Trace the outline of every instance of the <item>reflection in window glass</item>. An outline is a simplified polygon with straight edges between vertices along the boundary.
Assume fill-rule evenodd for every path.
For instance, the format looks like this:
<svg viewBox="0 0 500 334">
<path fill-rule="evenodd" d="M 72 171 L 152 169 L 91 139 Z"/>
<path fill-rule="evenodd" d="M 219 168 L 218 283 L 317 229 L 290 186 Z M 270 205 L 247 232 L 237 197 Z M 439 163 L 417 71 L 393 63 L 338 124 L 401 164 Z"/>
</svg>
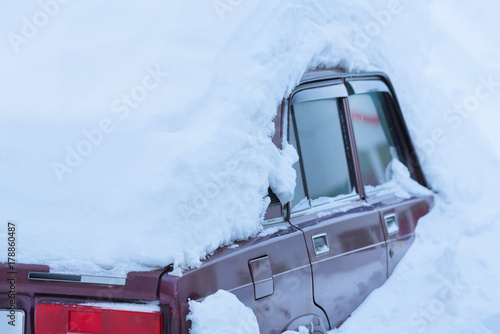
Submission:
<svg viewBox="0 0 500 334">
<path fill-rule="evenodd" d="M 368 93 L 349 96 L 349 104 L 352 120 L 360 164 L 362 172 L 363 180 L 365 186 L 376 186 L 388 182 L 386 178 L 386 169 L 392 158 L 390 147 L 395 147 L 391 133 L 392 130 L 386 119 L 387 108 L 384 98 L 383 93 L 378 92 L 376 93 Z M 396 155 L 395 150 L 392 154 Z"/>
<path fill-rule="evenodd" d="M 298 136 L 306 182 L 309 198 L 313 200 L 322 197 L 335 197 L 339 195 L 352 193 L 352 187 L 349 174 L 342 133 L 340 124 L 338 103 L 336 99 L 327 99 L 300 103 L 293 105 L 293 111 L 297 128 Z"/>
</svg>

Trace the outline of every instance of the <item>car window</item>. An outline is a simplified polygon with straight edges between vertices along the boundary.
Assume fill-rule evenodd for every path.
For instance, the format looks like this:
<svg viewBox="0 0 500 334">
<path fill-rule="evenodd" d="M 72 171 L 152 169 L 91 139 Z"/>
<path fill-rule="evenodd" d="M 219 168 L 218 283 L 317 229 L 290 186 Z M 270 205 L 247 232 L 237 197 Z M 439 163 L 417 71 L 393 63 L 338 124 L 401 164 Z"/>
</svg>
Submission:
<svg viewBox="0 0 500 334">
<path fill-rule="evenodd" d="M 363 180 L 365 187 L 370 186 L 374 187 L 385 183 L 389 181 L 386 177 L 386 169 L 393 157 L 398 158 L 397 149 L 397 144 L 394 139 L 396 135 L 394 126 L 389 122 L 387 117 L 388 109 L 386 102 L 386 98 L 390 98 L 386 92 L 371 92 L 369 93 L 357 94 L 349 96 L 349 105 L 355 138 Z"/>
<path fill-rule="evenodd" d="M 338 99 L 333 98 L 296 103 L 292 107 L 292 117 L 296 132 L 290 132 L 297 137 L 290 140 L 291 144 L 299 148 L 302 166 L 298 162 L 295 166 L 298 177 L 297 187 L 292 205 L 292 210 L 302 209 L 309 206 L 303 199 L 307 196 L 312 201 L 312 205 L 325 203 L 321 199 L 325 197 L 330 198 L 350 194 L 353 190 L 349 173 L 340 119 Z M 301 167 L 304 169 L 305 180 L 300 180 Z M 305 188 L 301 185 L 305 181 Z"/>
</svg>

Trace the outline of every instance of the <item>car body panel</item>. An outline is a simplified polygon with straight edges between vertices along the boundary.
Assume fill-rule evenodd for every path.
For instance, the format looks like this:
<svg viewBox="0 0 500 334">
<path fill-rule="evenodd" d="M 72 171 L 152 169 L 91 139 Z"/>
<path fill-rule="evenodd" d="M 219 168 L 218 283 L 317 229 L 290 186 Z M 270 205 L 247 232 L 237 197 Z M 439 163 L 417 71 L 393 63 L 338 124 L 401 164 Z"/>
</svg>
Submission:
<svg viewBox="0 0 500 334">
<path fill-rule="evenodd" d="M 34 333 L 34 312 L 36 304 L 41 300 L 49 300 L 65 302 L 77 302 L 82 303 L 90 301 L 133 302 L 149 302 L 157 300 L 157 295 L 158 281 L 161 274 L 164 270 L 159 270 L 147 272 L 132 272 L 128 273 L 125 285 L 118 286 L 72 282 L 64 282 L 52 280 L 37 280 L 29 279 L 29 274 L 33 272 L 42 273 L 49 273 L 49 266 L 18 264 L 15 267 L 15 293 L 16 307 L 25 311 L 26 316 L 25 319 L 26 322 L 25 333 L 30 334 Z M 9 291 L 7 278 L 11 275 L 9 269 L 6 264 L 0 264 L 0 308 L 7 308 L 11 299 L 4 291 Z"/>
<path fill-rule="evenodd" d="M 414 197 L 406 199 L 397 197 L 392 194 L 385 193 L 375 196 L 367 197 L 367 202 L 374 206 L 380 212 L 380 219 L 382 223 L 385 237 L 387 241 L 388 275 L 391 275 L 395 268 L 412 244 L 415 238 L 415 230 L 418 220 L 429 212 L 434 204 L 433 197 L 429 196 L 418 197 Z M 389 234 L 389 232 L 383 218 L 391 214 L 395 215 L 398 226 L 398 231 Z"/>
<path fill-rule="evenodd" d="M 93 284 L 74 282 L 63 282 L 55 280 L 39 280 L 29 279 L 30 272 L 49 273 L 49 267 L 23 264 L 19 264 L 15 266 L 16 278 L 16 292 L 23 293 L 28 295 L 45 294 L 51 294 L 56 295 L 65 294 L 69 292 L 74 296 L 81 296 L 91 298 L 106 298 L 111 299 L 118 298 L 134 300 L 157 300 L 157 287 L 159 277 L 164 269 L 147 272 L 129 272 L 126 278 L 126 284 L 122 286 L 118 285 Z M 8 291 L 8 283 L 6 279 L 2 279 L 0 283 L 0 291 Z M 0 264 L 0 269 L 3 278 L 9 271 L 6 264 Z M 93 276 L 96 277 L 105 277 L 103 276 Z"/>
<path fill-rule="evenodd" d="M 296 217 L 292 217 L 291 222 L 304 232 L 306 242 L 312 266 L 314 282 L 314 300 L 326 313 L 333 328 L 339 326 L 347 317 L 367 296 L 374 289 L 383 284 L 387 277 L 387 262 L 385 238 L 380 221 L 378 211 L 360 199 L 311 209 L 312 213 Z M 328 252 L 317 255 L 313 243 L 313 235 L 327 234 L 329 248 Z"/>
<path fill-rule="evenodd" d="M 317 313 L 327 324 L 327 320 L 322 311 L 314 305 L 312 289 L 311 269 L 304 241 L 302 232 L 286 222 L 266 226 L 263 236 L 257 237 L 237 243 L 238 247 L 234 248 L 225 247 L 220 249 L 208 259 L 198 268 L 185 272 L 181 277 L 163 276 L 160 287 L 160 301 L 167 300 L 169 295 L 176 294 L 179 302 L 176 316 L 184 320 L 189 312 L 188 300 L 201 300 L 220 289 L 224 289 L 233 293 L 246 305 L 252 308 L 259 322 L 261 333 L 276 333 L 270 329 L 277 328 L 284 329 L 284 326 L 303 314 L 310 313 Z M 269 257 L 273 284 L 273 293 L 264 297 L 256 299 L 249 263 L 254 260 Z M 188 327 L 184 325 L 177 332 L 188 333 Z"/>
</svg>

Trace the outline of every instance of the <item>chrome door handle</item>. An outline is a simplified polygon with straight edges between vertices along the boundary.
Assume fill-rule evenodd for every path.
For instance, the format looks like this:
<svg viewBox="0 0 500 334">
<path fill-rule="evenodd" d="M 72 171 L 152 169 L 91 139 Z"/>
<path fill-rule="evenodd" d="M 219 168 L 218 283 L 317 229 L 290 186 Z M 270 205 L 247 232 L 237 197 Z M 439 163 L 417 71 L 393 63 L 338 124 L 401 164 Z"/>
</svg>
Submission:
<svg viewBox="0 0 500 334">
<path fill-rule="evenodd" d="M 399 231 L 399 225 L 397 219 L 397 217 L 395 213 L 391 213 L 384 216 L 384 220 L 386 227 L 388 235 L 396 233 Z"/>
<path fill-rule="evenodd" d="M 329 245 L 327 235 L 326 233 L 320 233 L 322 234 L 317 234 L 313 236 L 312 235 L 312 240 L 314 251 L 316 256 L 324 254 L 329 252 Z"/>
</svg>

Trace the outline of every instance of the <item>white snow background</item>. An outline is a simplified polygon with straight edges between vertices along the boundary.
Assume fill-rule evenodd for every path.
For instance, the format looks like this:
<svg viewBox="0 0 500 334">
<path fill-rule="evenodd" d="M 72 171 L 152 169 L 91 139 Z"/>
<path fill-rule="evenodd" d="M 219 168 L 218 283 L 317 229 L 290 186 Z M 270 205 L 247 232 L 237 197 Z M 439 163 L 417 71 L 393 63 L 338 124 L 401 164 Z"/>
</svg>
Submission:
<svg viewBox="0 0 500 334">
<path fill-rule="evenodd" d="M 308 67 L 341 65 L 352 72 L 380 68 L 391 76 L 411 134 L 420 153 L 426 175 L 433 189 L 439 192 L 434 210 L 419 223 L 417 240 L 387 283 L 373 293 L 336 333 L 500 333 L 500 208 L 497 197 L 500 148 L 500 115 L 500 52 L 498 19 L 500 3 L 492 0 L 462 1 L 337 1 L 327 0 L 277 1 L 96 1 L 41 0 L 0 4 L 0 221 L 18 223 L 18 262 L 50 265 L 55 271 L 122 274 L 131 270 L 148 270 L 175 262 L 177 270 L 199 265 L 200 259 L 221 246 L 259 233 L 266 202 L 262 199 L 270 183 L 285 201 L 293 186 L 293 151 L 278 152 L 269 139 L 277 103 L 291 90 Z M 5 228 L 0 230 L 0 258 L 6 258 Z M 75 158 L 75 150 L 86 153 Z"/>
</svg>

